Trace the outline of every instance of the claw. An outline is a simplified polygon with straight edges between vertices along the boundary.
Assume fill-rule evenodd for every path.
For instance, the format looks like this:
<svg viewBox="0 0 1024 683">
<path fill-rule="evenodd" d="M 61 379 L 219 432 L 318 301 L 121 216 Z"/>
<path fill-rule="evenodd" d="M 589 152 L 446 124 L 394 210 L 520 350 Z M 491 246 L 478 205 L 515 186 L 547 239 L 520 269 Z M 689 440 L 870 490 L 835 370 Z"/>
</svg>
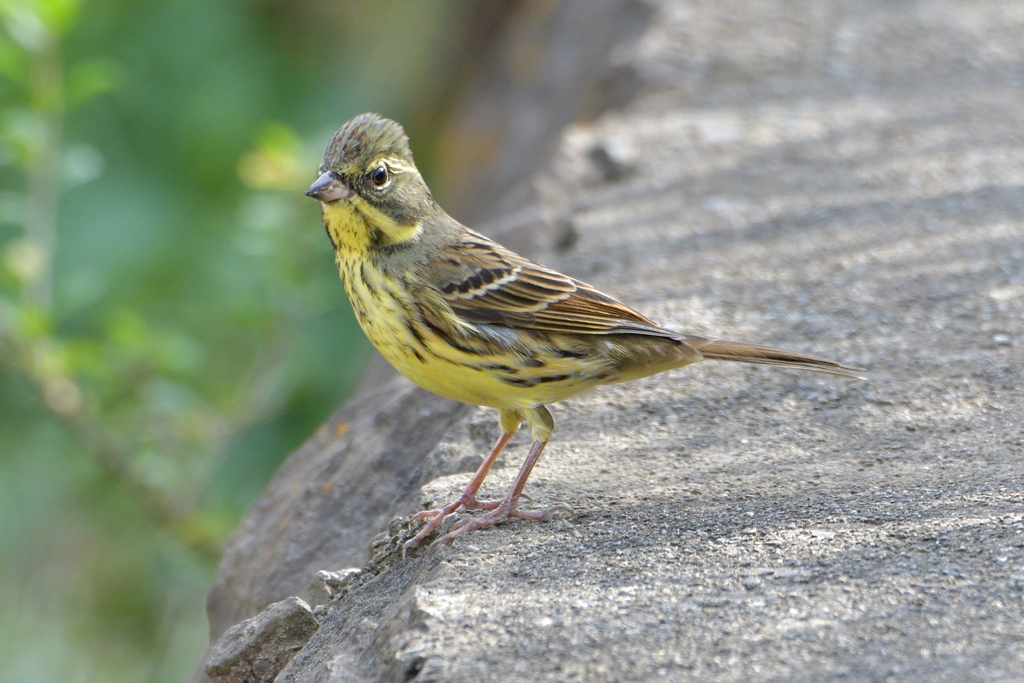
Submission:
<svg viewBox="0 0 1024 683">
<path fill-rule="evenodd" d="M 480 517 L 466 517 L 460 520 L 445 534 L 436 540 L 429 546 L 428 551 L 440 546 L 449 544 L 458 536 L 480 529 L 499 524 L 508 519 L 549 522 L 555 512 L 565 512 L 574 514 L 571 506 L 560 504 L 538 511 L 521 510 L 513 509 L 505 511 L 500 508 Z"/>
<path fill-rule="evenodd" d="M 403 560 L 409 550 L 417 547 L 424 538 L 429 535 L 437 528 L 449 523 L 463 511 L 482 509 L 487 510 L 492 510 L 500 506 L 502 501 L 479 501 L 472 495 L 468 496 L 464 495 L 459 499 L 440 509 L 426 510 L 415 514 L 410 517 L 410 524 L 414 521 L 425 519 L 429 520 L 425 526 L 419 531 L 415 537 L 406 542 L 403 546 Z"/>
<path fill-rule="evenodd" d="M 440 510 L 432 510 L 427 510 L 421 511 L 412 515 L 409 519 L 409 525 L 411 525 L 413 521 L 418 521 L 424 519 L 429 519 L 434 517 L 440 514 Z"/>
<path fill-rule="evenodd" d="M 558 505 L 553 505 L 540 511 L 539 513 L 528 513 L 531 514 L 536 514 L 538 517 L 523 517 L 520 519 L 533 519 L 537 521 L 547 522 L 551 521 L 551 515 L 557 512 L 567 512 L 570 516 L 575 514 L 570 507 L 564 504 L 560 504 Z"/>
</svg>

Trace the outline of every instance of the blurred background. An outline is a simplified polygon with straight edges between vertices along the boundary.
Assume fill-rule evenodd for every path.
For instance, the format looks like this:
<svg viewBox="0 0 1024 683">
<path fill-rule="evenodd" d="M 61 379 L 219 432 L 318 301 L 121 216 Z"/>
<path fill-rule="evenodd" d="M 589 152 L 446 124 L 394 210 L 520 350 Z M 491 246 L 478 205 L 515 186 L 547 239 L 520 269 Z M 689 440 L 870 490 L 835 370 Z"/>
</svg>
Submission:
<svg viewBox="0 0 1024 683">
<path fill-rule="evenodd" d="M 303 197 L 329 137 L 346 118 L 369 109 L 401 120 L 409 131 L 419 166 L 443 202 L 451 181 L 437 168 L 447 146 L 441 129 L 454 92 L 512 3 L 392 2 L 240 0 L 0 0 L 0 615 L 0 681 L 179 681 L 188 679 L 207 641 L 204 595 L 214 575 L 220 546 L 280 463 L 351 391 L 371 353 L 348 308 L 314 202 Z"/>
</svg>

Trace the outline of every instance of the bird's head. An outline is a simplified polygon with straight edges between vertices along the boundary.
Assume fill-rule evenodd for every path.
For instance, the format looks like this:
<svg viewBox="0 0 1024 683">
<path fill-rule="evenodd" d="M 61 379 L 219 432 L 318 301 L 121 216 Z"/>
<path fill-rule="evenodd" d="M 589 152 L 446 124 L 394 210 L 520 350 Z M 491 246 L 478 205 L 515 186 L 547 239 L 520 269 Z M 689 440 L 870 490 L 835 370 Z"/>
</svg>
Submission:
<svg viewBox="0 0 1024 683">
<path fill-rule="evenodd" d="M 399 243 L 418 237 L 425 216 L 435 205 L 431 194 L 415 165 L 406 134 L 399 123 L 372 113 L 366 113 L 349 120 L 336 132 L 328 146 L 319 169 L 320 176 L 304 194 L 321 202 L 329 233 L 333 221 L 349 223 L 357 213 L 366 224 L 368 241 L 385 244 Z"/>
</svg>

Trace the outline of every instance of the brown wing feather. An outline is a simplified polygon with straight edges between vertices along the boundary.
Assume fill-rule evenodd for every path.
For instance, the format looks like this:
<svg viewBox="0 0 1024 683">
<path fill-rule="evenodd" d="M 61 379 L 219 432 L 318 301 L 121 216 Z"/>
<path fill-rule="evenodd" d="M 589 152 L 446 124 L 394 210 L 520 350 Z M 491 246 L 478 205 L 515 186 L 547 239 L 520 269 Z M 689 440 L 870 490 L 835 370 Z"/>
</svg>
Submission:
<svg viewBox="0 0 1024 683">
<path fill-rule="evenodd" d="M 499 324 L 510 327 L 549 332 L 584 334 L 640 334 L 680 340 L 676 333 L 661 327 L 637 312 L 586 284 L 523 258 L 477 233 L 467 232 L 432 264 L 430 280 L 457 315 L 468 322 Z"/>
</svg>

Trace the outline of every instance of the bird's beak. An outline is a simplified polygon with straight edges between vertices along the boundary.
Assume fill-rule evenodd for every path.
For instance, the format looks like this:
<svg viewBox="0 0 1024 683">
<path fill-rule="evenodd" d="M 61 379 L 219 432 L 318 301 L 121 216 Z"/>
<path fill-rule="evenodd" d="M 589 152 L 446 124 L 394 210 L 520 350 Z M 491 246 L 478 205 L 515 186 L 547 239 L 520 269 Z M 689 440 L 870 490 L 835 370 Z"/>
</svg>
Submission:
<svg viewBox="0 0 1024 683">
<path fill-rule="evenodd" d="M 351 197 L 354 193 L 339 178 L 330 172 L 325 172 L 306 190 L 305 195 L 325 203 L 333 202 Z"/>
</svg>

